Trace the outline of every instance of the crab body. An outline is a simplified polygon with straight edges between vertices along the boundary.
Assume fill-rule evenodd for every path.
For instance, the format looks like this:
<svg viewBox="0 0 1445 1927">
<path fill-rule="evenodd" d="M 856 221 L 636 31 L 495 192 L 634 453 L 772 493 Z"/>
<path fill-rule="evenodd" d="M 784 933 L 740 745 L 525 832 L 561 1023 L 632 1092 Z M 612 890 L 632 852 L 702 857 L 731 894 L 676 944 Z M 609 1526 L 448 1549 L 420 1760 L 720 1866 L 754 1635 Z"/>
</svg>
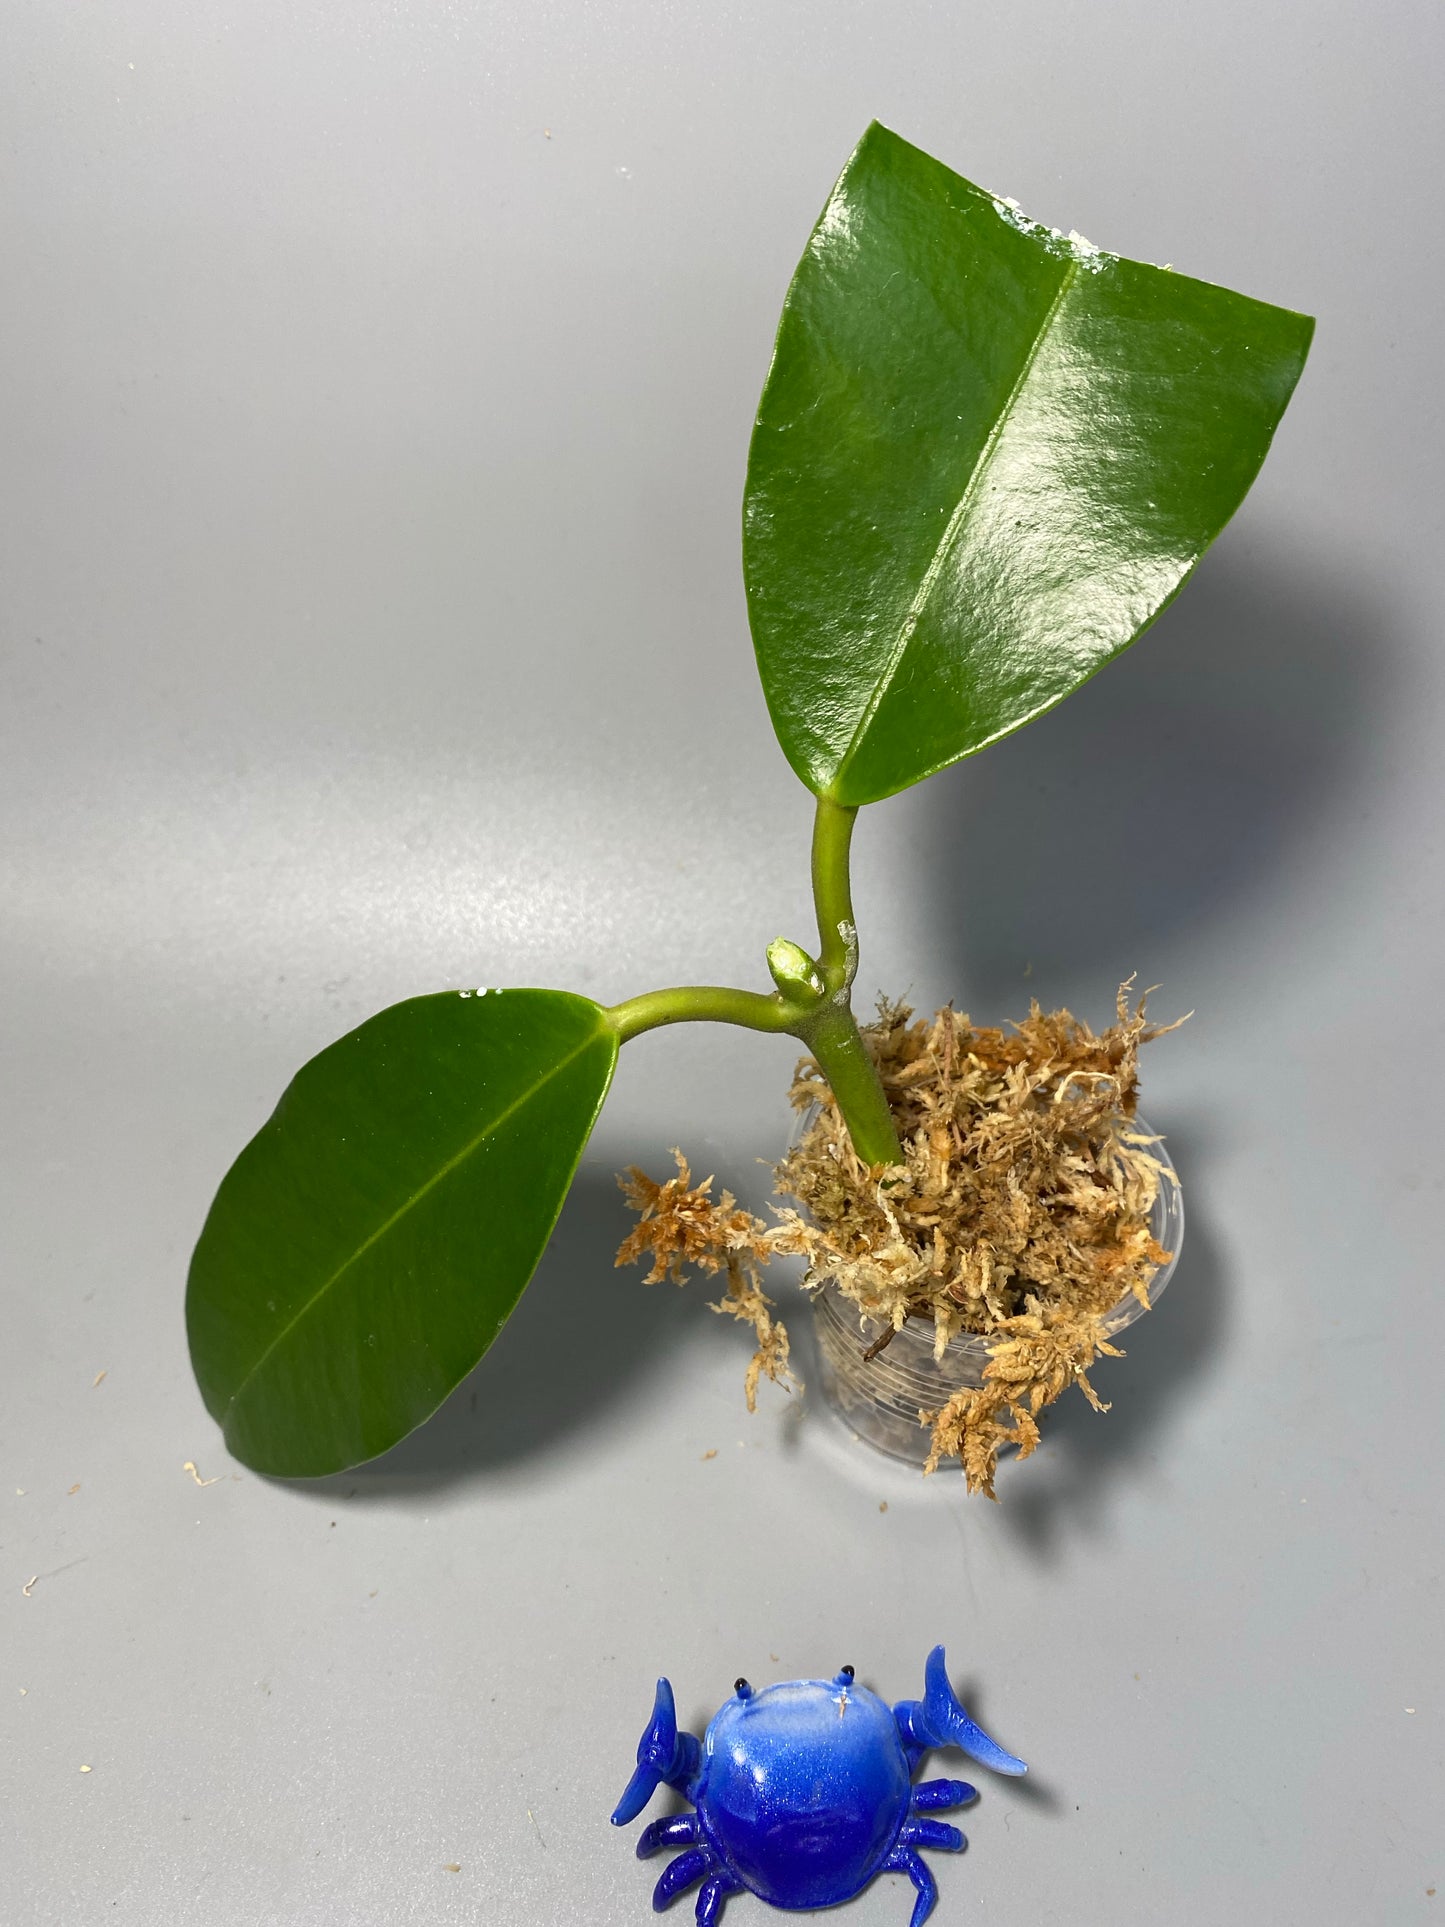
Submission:
<svg viewBox="0 0 1445 1927">
<path fill-rule="evenodd" d="M 891 1850 L 909 1812 L 911 1778 L 890 1708 L 868 1689 L 815 1681 L 782 1683 L 725 1704 L 708 1727 L 696 1803 L 705 1829 L 729 1870 L 751 1891 L 779 1908 L 815 1908 L 847 1900 L 873 1877 Z"/>
<path fill-rule="evenodd" d="M 755 1690 L 743 1679 L 710 1723 L 702 1743 L 677 1729 L 671 1685 L 660 1679 L 652 1719 L 639 1744 L 636 1770 L 612 1819 L 619 1826 L 638 1816 L 659 1784 L 667 1784 L 690 1800 L 696 1811 L 654 1822 L 645 1829 L 636 1850 L 642 1858 L 672 1845 L 686 1849 L 664 1870 L 653 1895 L 659 1911 L 701 1880 L 696 1912 L 700 1927 L 712 1927 L 728 1894 L 745 1889 L 782 1910 L 816 1909 L 848 1901 L 881 1871 L 906 1872 L 918 1892 L 910 1927 L 921 1927 L 938 1894 L 918 1847 L 961 1851 L 965 1837 L 953 1826 L 922 1816 L 966 1804 L 977 1795 L 962 1781 L 938 1780 L 913 1785 L 911 1775 L 925 1752 L 952 1743 L 999 1772 L 1022 1773 L 1025 1766 L 982 1733 L 951 1693 L 941 1646 L 929 1656 L 925 1699 L 890 1706 L 843 1669 L 832 1681 L 798 1680 Z"/>
</svg>

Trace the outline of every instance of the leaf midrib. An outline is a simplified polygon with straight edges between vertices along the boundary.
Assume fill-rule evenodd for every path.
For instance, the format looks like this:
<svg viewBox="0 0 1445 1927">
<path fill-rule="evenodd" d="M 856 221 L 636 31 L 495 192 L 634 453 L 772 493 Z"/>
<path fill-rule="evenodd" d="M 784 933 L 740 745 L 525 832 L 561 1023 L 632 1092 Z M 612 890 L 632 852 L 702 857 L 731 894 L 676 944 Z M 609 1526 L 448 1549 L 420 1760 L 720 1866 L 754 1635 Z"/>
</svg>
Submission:
<svg viewBox="0 0 1445 1927">
<path fill-rule="evenodd" d="M 1075 259 L 1066 263 L 1061 281 L 1006 398 L 973 465 L 958 502 L 936 546 L 894 640 L 889 660 L 862 712 L 824 794 L 836 799 L 838 788 L 868 732 L 896 676 L 955 539 L 964 522 L 1001 437 L 1065 299 L 1080 273 L 1080 264 Z"/>
<path fill-rule="evenodd" d="M 226 1401 L 224 1426 L 235 1412 L 246 1389 L 269 1360 L 320 1301 L 365 1254 L 382 1239 L 441 1182 L 478 1149 L 480 1145 L 607 1033 L 600 1025 L 587 1038 L 503 1110 L 417 1189 L 326 1278 L 264 1349 Z"/>
</svg>

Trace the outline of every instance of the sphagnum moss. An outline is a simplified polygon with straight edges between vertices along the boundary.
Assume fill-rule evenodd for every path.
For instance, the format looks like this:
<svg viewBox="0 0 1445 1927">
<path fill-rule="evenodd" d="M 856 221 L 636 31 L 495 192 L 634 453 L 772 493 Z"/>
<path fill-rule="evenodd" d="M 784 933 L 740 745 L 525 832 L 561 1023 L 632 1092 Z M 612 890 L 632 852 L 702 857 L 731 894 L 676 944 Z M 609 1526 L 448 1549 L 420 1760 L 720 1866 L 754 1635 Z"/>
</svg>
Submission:
<svg viewBox="0 0 1445 1927">
<path fill-rule="evenodd" d="M 650 1281 L 685 1278 L 689 1266 L 728 1276 L 728 1294 L 716 1308 L 753 1323 L 759 1339 L 746 1385 L 750 1409 L 759 1377 L 787 1377 L 788 1335 L 760 1287 L 760 1270 L 775 1254 L 798 1254 L 806 1260 L 805 1287 L 837 1286 L 866 1316 L 896 1330 L 912 1319 L 932 1322 L 938 1356 L 957 1333 L 978 1333 L 990 1341 L 984 1384 L 919 1417 L 933 1429 L 927 1470 L 958 1457 L 971 1490 L 992 1494 L 998 1451 L 1009 1444 L 1026 1457 L 1039 1443 L 1039 1412 L 1074 1382 L 1103 1410 L 1087 1374 L 1096 1357 L 1119 1355 L 1107 1337 L 1108 1313 L 1129 1292 L 1147 1309 L 1149 1281 L 1169 1256 L 1152 1237 L 1149 1219 L 1164 1169 L 1160 1144 L 1135 1129 L 1139 1047 L 1168 1028 L 1147 1023 L 1145 996 L 1131 1007 L 1127 985 L 1120 989 L 1115 1022 L 1099 1035 L 1066 1010 L 1031 1013 L 1008 1030 L 978 1027 L 950 1007 L 919 1021 L 905 1004 L 885 1004 L 863 1034 L 896 1122 L 905 1162 L 882 1170 L 861 1163 L 827 1083 L 811 1059 L 801 1062 L 789 1097 L 807 1117 L 799 1138 L 776 1168 L 776 1190 L 794 1202 L 768 1227 L 724 1193 L 714 1202 L 709 1179 L 696 1186 L 680 1152 L 677 1176 L 658 1185 L 635 1169 L 621 1182 L 640 1219 L 619 1252 L 619 1263 L 651 1255 Z"/>
</svg>

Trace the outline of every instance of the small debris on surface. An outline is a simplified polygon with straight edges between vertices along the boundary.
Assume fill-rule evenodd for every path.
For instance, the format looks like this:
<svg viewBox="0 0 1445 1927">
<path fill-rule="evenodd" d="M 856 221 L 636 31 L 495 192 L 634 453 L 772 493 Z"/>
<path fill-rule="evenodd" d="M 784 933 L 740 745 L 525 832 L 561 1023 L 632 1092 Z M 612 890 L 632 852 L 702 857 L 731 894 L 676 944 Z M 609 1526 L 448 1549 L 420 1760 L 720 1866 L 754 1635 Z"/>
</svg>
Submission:
<svg viewBox="0 0 1445 1927">
<path fill-rule="evenodd" d="M 191 1475 L 196 1485 L 200 1487 L 206 1487 L 214 1483 L 220 1482 L 223 1475 L 217 1475 L 211 1478 L 203 1478 L 199 1473 L 194 1461 L 185 1461 L 182 1468 Z"/>
<path fill-rule="evenodd" d="M 81 1764 L 79 1770 L 81 1773 L 88 1774 L 93 1770 L 90 1764 Z"/>
<path fill-rule="evenodd" d="M 452 1873 L 458 1873 L 462 1870 L 460 1863 L 445 1863 L 443 1870 Z"/>
<path fill-rule="evenodd" d="M 107 1369 L 101 1369 L 95 1376 L 92 1382 L 92 1389 L 97 1388 L 108 1375 Z"/>
<path fill-rule="evenodd" d="M 701 1457 L 701 1461 L 704 1462 L 714 1459 L 718 1456 L 717 1448 L 712 1448 L 705 1452 Z"/>
<path fill-rule="evenodd" d="M 67 1496 L 72 1496 L 82 1488 L 79 1481 L 68 1488 Z"/>
<path fill-rule="evenodd" d="M 32 1596 L 35 1586 L 41 1578 L 50 1579 L 69 1571 L 78 1566 L 87 1562 L 89 1555 L 82 1555 L 58 1567 L 50 1569 L 45 1574 L 37 1573 L 32 1575 L 21 1588 L 23 1595 L 28 1598 Z"/>
<path fill-rule="evenodd" d="M 887 1501 L 880 1501 L 878 1507 L 879 1513 L 886 1513 L 889 1509 Z"/>
</svg>

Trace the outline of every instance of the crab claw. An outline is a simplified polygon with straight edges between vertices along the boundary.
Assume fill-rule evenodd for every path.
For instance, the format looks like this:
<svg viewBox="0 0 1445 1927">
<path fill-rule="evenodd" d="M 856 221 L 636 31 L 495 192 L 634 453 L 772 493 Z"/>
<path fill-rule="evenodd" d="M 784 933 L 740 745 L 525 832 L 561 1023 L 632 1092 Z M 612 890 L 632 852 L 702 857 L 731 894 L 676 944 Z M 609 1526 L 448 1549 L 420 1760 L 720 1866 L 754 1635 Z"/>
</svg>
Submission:
<svg viewBox="0 0 1445 1927">
<path fill-rule="evenodd" d="M 944 1647 L 938 1644 L 929 1654 L 925 1668 L 925 1692 L 923 1707 L 929 1742 L 935 1746 L 950 1744 L 959 1748 L 975 1760 L 997 1772 L 1010 1775 L 1023 1775 L 1027 1770 L 1025 1763 L 1002 1748 L 971 1719 L 953 1691 L 947 1673 Z"/>
<path fill-rule="evenodd" d="M 696 1769 L 700 1755 L 699 1743 L 688 1733 L 678 1734 L 673 1689 L 665 1677 L 658 1679 L 652 1716 L 637 1747 L 637 1766 L 611 1818 L 614 1825 L 626 1825 L 643 1811 L 656 1788 L 664 1782 L 682 1791 Z"/>
</svg>

